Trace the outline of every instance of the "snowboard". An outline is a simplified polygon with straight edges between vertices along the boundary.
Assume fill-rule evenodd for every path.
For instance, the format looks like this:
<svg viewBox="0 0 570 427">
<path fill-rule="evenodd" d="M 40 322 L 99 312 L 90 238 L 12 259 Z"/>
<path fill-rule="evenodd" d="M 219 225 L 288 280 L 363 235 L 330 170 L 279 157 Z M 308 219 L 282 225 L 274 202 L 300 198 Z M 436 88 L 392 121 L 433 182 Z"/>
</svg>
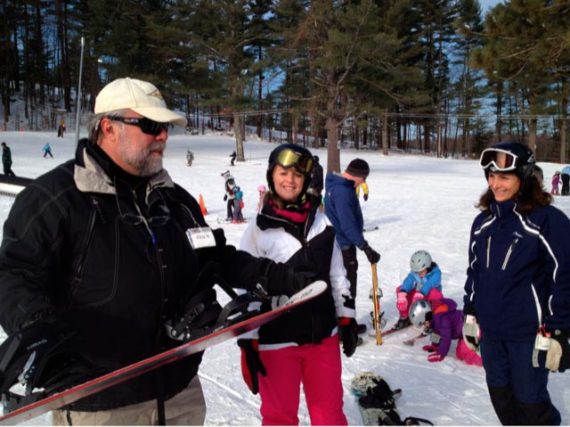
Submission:
<svg viewBox="0 0 570 427">
<path fill-rule="evenodd" d="M 364 371 L 355 376 L 351 382 L 351 393 L 355 396 L 357 405 L 362 419 L 362 425 L 370 426 L 383 425 L 380 421 L 386 419 L 386 407 L 364 407 L 361 403 L 361 399 L 368 395 L 375 386 L 377 381 L 382 381 L 382 377 L 372 372 Z M 401 394 L 401 389 L 394 390 L 390 390 L 390 397 L 394 402 Z"/>
<path fill-rule="evenodd" d="M 88 381 L 16 409 L 0 416 L 0 424 L 16 424 L 70 404 L 82 398 L 89 396 L 158 368 L 204 350 L 259 327 L 276 318 L 288 311 L 320 295 L 327 288 L 326 281 L 316 281 L 291 297 L 283 304 L 276 308 L 242 320 L 238 319 L 230 320 L 212 328 L 212 332 L 171 349 Z"/>
</svg>

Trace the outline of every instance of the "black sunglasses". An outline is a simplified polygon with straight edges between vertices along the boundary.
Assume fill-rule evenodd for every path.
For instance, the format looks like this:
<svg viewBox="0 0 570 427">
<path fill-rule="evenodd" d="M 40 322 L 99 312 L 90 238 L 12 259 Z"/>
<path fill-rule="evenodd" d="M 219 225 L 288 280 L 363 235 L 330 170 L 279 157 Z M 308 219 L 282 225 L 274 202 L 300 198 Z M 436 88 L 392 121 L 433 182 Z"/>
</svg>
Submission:
<svg viewBox="0 0 570 427">
<path fill-rule="evenodd" d="M 159 135 L 162 131 L 168 131 L 169 123 L 157 122 L 149 119 L 145 117 L 141 118 L 136 118 L 116 116 L 108 116 L 110 120 L 117 121 L 130 125 L 136 126 L 140 128 L 143 133 L 155 136 Z"/>
</svg>

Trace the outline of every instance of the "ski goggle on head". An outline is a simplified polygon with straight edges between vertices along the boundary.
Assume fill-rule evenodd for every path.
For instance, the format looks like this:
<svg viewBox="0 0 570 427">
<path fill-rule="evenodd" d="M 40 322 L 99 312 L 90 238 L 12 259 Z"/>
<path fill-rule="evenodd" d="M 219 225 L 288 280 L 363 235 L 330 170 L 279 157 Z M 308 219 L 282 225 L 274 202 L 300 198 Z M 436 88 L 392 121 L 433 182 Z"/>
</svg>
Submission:
<svg viewBox="0 0 570 427">
<path fill-rule="evenodd" d="M 508 151 L 496 148 L 490 148 L 483 151 L 480 158 L 480 165 L 485 170 L 490 170 L 494 172 L 511 172 L 517 170 L 518 160 L 518 156 Z"/>
<path fill-rule="evenodd" d="M 311 172 L 313 165 L 313 157 L 305 153 L 303 153 L 287 148 L 279 152 L 275 158 L 275 163 L 285 168 L 294 167 L 296 168 L 296 170 L 304 174 L 307 174 Z"/>
</svg>

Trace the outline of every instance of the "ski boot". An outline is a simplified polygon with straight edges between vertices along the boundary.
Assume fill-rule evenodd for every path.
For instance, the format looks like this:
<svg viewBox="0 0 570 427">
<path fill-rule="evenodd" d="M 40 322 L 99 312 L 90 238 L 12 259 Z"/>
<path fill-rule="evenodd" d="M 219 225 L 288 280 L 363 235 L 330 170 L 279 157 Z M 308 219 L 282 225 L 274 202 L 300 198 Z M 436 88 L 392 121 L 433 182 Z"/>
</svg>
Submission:
<svg viewBox="0 0 570 427">
<path fill-rule="evenodd" d="M 399 330 L 407 327 L 411 325 L 411 322 L 409 318 L 400 318 L 394 326 L 393 329 L 395 330 Z"/>
</svg>

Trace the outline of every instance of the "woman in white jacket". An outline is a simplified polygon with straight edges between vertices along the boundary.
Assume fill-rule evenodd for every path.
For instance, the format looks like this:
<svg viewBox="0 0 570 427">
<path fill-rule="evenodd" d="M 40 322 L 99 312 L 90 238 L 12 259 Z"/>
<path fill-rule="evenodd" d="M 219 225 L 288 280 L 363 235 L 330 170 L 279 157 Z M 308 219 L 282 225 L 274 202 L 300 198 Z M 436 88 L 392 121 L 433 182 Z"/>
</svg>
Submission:
<svg viewBox="0 0 570 427">
<path fill-rule="evenodd" d="M 339 248 L 335 241 L 334 229 L 324 214 L 318 211 L 319 201 L 307 194 L 314 159 L 307 149 L 291 144 L 285 144 L 274 149 L 269 158 L 267 177 L 269 190 L 256 220 L 249 225 L 241 240 L 240 248 L 256 256 L 265 257 L 277 262 L 285 263 L 298 273 L 304 271 L 316 280 L 325 280 L 329 286 L 321 296 L 260 328 L 256 339 L 238 341 L 242 349 L 242 370 L 246 381 L 254 393 L 259 389 L 261 400 L 262 425 L 297 425 L 300 388 L 302 383 L 312 425 L 346 425 L 347 421 L 343 411 L 343 393 L 341 379 L 341 361 L 339 339 L 342 343 L 344 353 L 349 357 L 354 353 L 357 339 L 354 304 Z"/>
</svg>

